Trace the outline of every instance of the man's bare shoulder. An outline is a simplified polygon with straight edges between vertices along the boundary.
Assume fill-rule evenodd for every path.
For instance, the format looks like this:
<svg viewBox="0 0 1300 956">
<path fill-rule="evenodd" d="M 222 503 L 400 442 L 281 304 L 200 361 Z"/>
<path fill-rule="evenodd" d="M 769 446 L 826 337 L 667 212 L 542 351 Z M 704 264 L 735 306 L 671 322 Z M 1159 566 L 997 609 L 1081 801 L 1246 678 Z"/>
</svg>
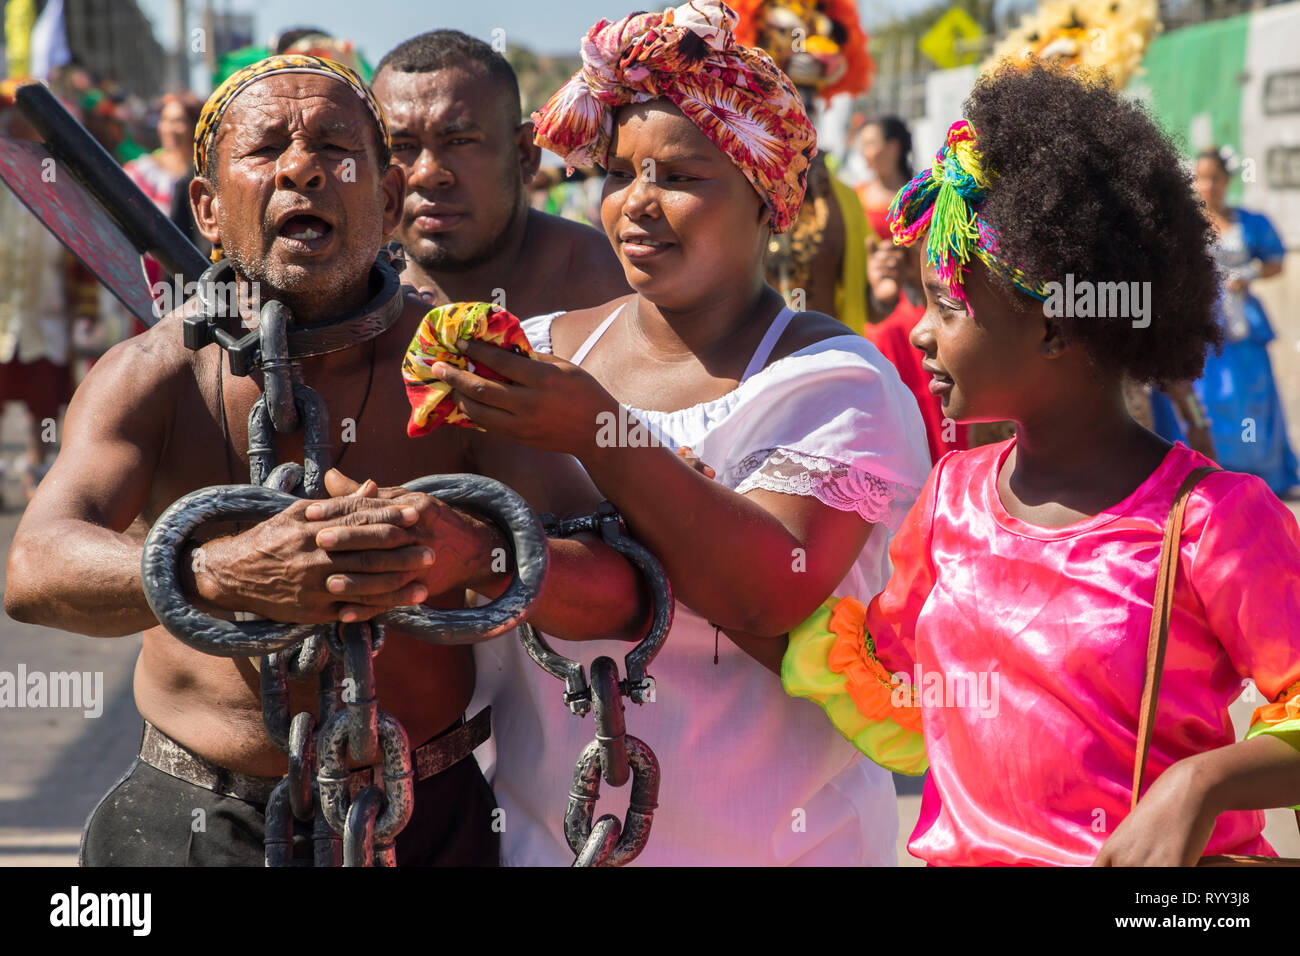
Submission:
<svg viewBox="0 0 1300 956">
<path fill-rule="evenodd" d="M 566 304 L 569 309 L 592 307 L 629 292 L 622 267 L 604 233 L 592 227 L 536 210 L 530 210 L 530 241 L 534 241 L 548 263 L 549 282 L 569 300 Z"/>
<path fill-rule="evenodd" d="M 144 333 L 130 337 L 114 345 L 92 368 L 83 385 L 90 384 L 101 388 L 112 383 L 113 387 L 127 387 L 130 394 L 145 389 L 179 385 L 188 380 L 192 382 L 196 353 L 185 348 L 183 337 L 183 316 L 193 311 L 192 307 L 183 306 L 165 316 Z"/>
</svg>

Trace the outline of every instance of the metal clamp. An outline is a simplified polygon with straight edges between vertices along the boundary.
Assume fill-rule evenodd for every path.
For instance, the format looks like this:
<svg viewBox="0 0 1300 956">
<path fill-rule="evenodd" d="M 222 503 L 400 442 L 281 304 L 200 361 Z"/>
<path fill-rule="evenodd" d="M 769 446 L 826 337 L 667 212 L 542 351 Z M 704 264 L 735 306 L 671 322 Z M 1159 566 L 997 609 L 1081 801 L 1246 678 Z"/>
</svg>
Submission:
<svg viewBox="0 0 1300 956">
<path fill-rule="evenodd" d="M 523 498 L 502 483 L 481 476 L 459 474 L 423 477 L 404 484 L 409 490 L 428 494 L 449 505 L 462 507 L 481 514 L 508 535 L 514 554 L 515 569 L 510 583 L 500 597 L 481 607 L 454 609 L 415 607 L 396 608 L 377 616 L 374 620 L 427 642 L 441 644 L 476 643 L 496 637 L 522 623 L 535 607 L 548 571 L 549 553 L 545 534 L 536 514 Z"/>
<path fill-rule="evenodd" d="M 286 357 L 295 361 L 352 347 L 370 340 L 388 329 L 399 319 L 404 307 L 399 274 L 405 259 L 384 248 L 377 256 L 370 277 L 371 298 L 356 312 L 328 322 L 295 327 L 288 336 Z M 237 281 L 230 260 L 222 259 L 204 271 L 198 283 L 198 313 L 183 320 L 183 339 L 186 349 L 199 350 L 215 342 L 227 353 L 232 375 L 246 376 L 265 366 L 264 340 L 259 329 L 248 330 L 237 310 L 227 309 L 228 298 L 216 294 L 217 288 L 228 289 Z"/>
<path fill-rule="evenodd" d="M 606 544 L 623 555 L 639 569 L 650 587 L 653 613 L 649 632 L 624 658 L 626 677 L 620 684 L 621 691 L 637 704 L 654 701 L 654 679 L 645 672 L 661 648 L 671 627 L 675 607 L 670 583 L 661 564 L 651 552 L 625 534 L 621 517 L 609 502 L 604 501 L 595 515 L 557 521 L 552 515 L 544 514 L 540 518 L 549 535 L 566 537 L 581 533 L 599 533 Z M 546 671 L 565 683 L 564 702 L 574 714 L 585 715 L 591 708 L 591 689 L 582 664 L 555 651 L 541 634 L 525 623 L 519 629 L 521 644 L 532 659 Z"/>
</svg>

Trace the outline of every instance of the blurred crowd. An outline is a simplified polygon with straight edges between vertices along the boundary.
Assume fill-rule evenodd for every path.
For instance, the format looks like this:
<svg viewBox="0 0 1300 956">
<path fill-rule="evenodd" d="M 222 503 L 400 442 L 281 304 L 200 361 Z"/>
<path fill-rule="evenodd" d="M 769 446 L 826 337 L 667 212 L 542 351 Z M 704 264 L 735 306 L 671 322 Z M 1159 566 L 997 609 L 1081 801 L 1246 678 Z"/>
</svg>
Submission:
<svg viewBox="0 0 1300 956">
<path fill-rule="evenodd" d="M 856 113 L 850 117 L 844 148 L 813 167 L 801 222 L 783 247 L 773 243 L 769 280 L 789 301 L 796 290 L 808 297 L 802 307 L 829 312 L 872 341 L 896 367 L 921 406 L 933 461 L 946 452 L 1010 437 L 1010 422 L 960 426 L 946 420 L 909 336 L 925 308 L 919 251 L 894 245 L 885 219 L 891 200 L 928 158 L 913 156 L 912 132 L 900 117 Z M 1229 468 L 1259 475 L 1281 496 L 1300 481 L 1266 347 L 1275 335 L 1252 286 L 1280 274 L 1284 251 L 1275 229 L 1263 214 L 1229 207 L 1224 198 L 1236 158 L 1218 148 L 1205 151 L 1195 162 L 1196 186 L 1218 234 L 1220 265 L 1229 277 L 1221 305 L 1227 344 L 1198 382 L 1170 382 L 1160 390 L 1133 386 L 1128 400 L 1133 417 L 1169 440 L 1181 440 Z M 29 498 L 56 446 L 41 438 L 89 364 L 116 341 L 145 329 L 41 229 L 7 190 L 0 190 L 2 269 L 23 270 L 42 257 L 57 278 L 34 290 L 32 281 L 0 284 L 0 397 L 25 402 L 29 412 L 28 439 L 24 455 L 11 465 L 0 458 L 0 473 L 16 471 Z M 74 63 L 56 70 L 48 84 L 68 110 L 123 167 L 135 184 L 206 254 L 210 249 L 194 227 L 188 200 L 194 130 L 203 103 L 187 90 L 147 100 Z M 548 154 L 530 186 L 531 207 L 600 229 L 601 177 L 596 171 L 567 169 Z M 269 45 L 236 50 L 222 58 L 213 82 L 270 53 L 304 52 L 340 60 L 369 78 L 370 66 L 353 44 L 316 27 L 283 30 Z M 16 80 L 0 86 L 0 126 L 7 135 L 35 139 L 12 107 Z M 143 267 L 150 287 L 164 278 L 160 265 L 146 255 Z M 1255 421 L 1259 434 L 1244 442 L 1233 436 L 1243 418 Z M 808 105 L 834 85 L 811 80 L 805 88 Z M 836 278 L 818 289 L 817 262 Z M 800 69 L 791 58 L 785 68 Z"/>
</svg>

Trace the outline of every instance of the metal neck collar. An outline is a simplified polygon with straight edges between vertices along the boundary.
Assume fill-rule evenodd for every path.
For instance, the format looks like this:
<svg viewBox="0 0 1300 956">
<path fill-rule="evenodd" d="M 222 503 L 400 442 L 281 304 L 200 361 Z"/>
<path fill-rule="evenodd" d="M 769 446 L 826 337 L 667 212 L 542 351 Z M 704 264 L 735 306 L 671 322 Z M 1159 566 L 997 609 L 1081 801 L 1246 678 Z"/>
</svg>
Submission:
<svg viewBox="0 0 1300 956">
<path fill-rule="evenodd" d="M 354 347 L 376 338 L 395 324 L 404 308 L 399 275 L 405 263 L 399 245 L 392 244 L 379 253 L 370 275 L 371 298 L 357 312 L 323 323 L 305 326 L 287 322 L 288 359 L 293 362 Z M 232 263 L 224 258 L 204 271 L 199 283 L 199 312 L 184 319 L 184 345 L 195 351 L 215 342 L 228 354 L 232 375 L 243 376 L 263 367 L 264 361 L 260 328 L 248 329 L 241 320 L 235 296 L 226 293 L 237 288 Z M 268 309 L 289 312 L 277 299 L 262 305 L 263 318 Z"/>
</svg>

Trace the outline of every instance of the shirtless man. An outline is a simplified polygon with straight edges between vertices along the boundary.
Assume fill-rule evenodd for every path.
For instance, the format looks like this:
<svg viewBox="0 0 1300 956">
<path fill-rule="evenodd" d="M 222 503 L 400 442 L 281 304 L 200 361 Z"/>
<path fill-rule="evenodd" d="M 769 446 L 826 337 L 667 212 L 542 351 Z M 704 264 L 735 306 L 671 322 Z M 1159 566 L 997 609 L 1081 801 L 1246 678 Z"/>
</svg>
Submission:
<svg viewBox="0 0 1300 956">
<path fill-rule="evenodd" d="M 407 40 L 380 60 L 372 86 L 388 117 L 392 133 L 394 162 L 407 172 L 408 192 L 395 238 L 403 244 L 409 264 L 402 278 L 439 304 L 452 301 L 492 301 L 521 317 L 591 307 L 630 292 L 607 238 L 598 230 L 529 208 L 526 185 L 538 170 L 541 152 L 533 141 L 533 123 L 521 121 L 521 102 L 516 78 L 508 62 L 487 44 L 454 30 L 437 30 Z"/>
<path fill-rule="evenodd" d="M 180 312 L 111 350 L 86 379 L 69 409 L 61 455 L 24 516 L 9 556 L 4 607 L 18 620 L 105 638 L 145 631 L 133 687 L 151 751 L 138 760 L 92 814 L 82 839 L 84 865 L 260 865 L 265 796 L 288 762 L 263 731 L 258 676 L 253 660 L 212 657 L 192 649 L 160 629 L 144 598 L 140 574 L 143 535 L 164 509 L 181 496 L 205 485 L 247 482 L 247 419 L 262 376 L 232 377 L 219 348 L 184 349 Z M 467 587 L 494 598 L 507 582 L 489 563 L 501 534 L 482 521 L 395 485 L 423 474 L 471 471 L 501 479 L 541 510 L 572 513 L 592 511 L 597 495 L 572 463 L 453 427 L 410 441 L 403 430 L 409 412 L 399 371 L 402 356 L 428 305 L 411 295 L 395 324 L 363 345 L 302 360 L 302 378 L 323 397 L 335 428 L 331 459 L 368 478 L 361 486 L 337 471 L 328 473 L 326 500 L 299 503 L 241 533 L 204 542 L 205 566 L 185 582 L 191 600 L 213 614 L 244 611 L 273 620 L 310 623 L 365 619 L 392 607 L 420 603 L 458 606 Z M 209 139 L 200 123 L 199 173 L 190 190 L 197 227 L 230 260 L 239 283 L 259 282 L 262 298 L 285 301 L 300 325 L 324 322 L 362 307 L 376 251 L 400 220 L 406 176 L 389 161 L 387 131 L 363 84 L 304 60 L 272 73 L 264 61 L 212 96 Z M 595 539 L 550 541 L 551 570 L 533 619 L 551 632 L 574 638 L 643 634 L 649 614 L 636 574 L 623 559 Z M 456 735 L 475 680 L 469 647 L 430 645 L 392 630 L 374 665 L 380 704 L 403 724 L 414 746 Z M 397 839 L 398 863 L 496 864 L 498 838 L 491 825 L 492 797 L 473 760 L 464 760 L 416 784 L 414 816 Z M 291 712 L 316 711 L 314 680 L 291 684 Z M 302 461 L 302 434 L 276 435 L 278 461 Z M 340 441 L 339 422 L 355 418 L 355 442 Z M 192 832 L 193 810 L 205 810 L 206 830 Z"/>
</svg>

